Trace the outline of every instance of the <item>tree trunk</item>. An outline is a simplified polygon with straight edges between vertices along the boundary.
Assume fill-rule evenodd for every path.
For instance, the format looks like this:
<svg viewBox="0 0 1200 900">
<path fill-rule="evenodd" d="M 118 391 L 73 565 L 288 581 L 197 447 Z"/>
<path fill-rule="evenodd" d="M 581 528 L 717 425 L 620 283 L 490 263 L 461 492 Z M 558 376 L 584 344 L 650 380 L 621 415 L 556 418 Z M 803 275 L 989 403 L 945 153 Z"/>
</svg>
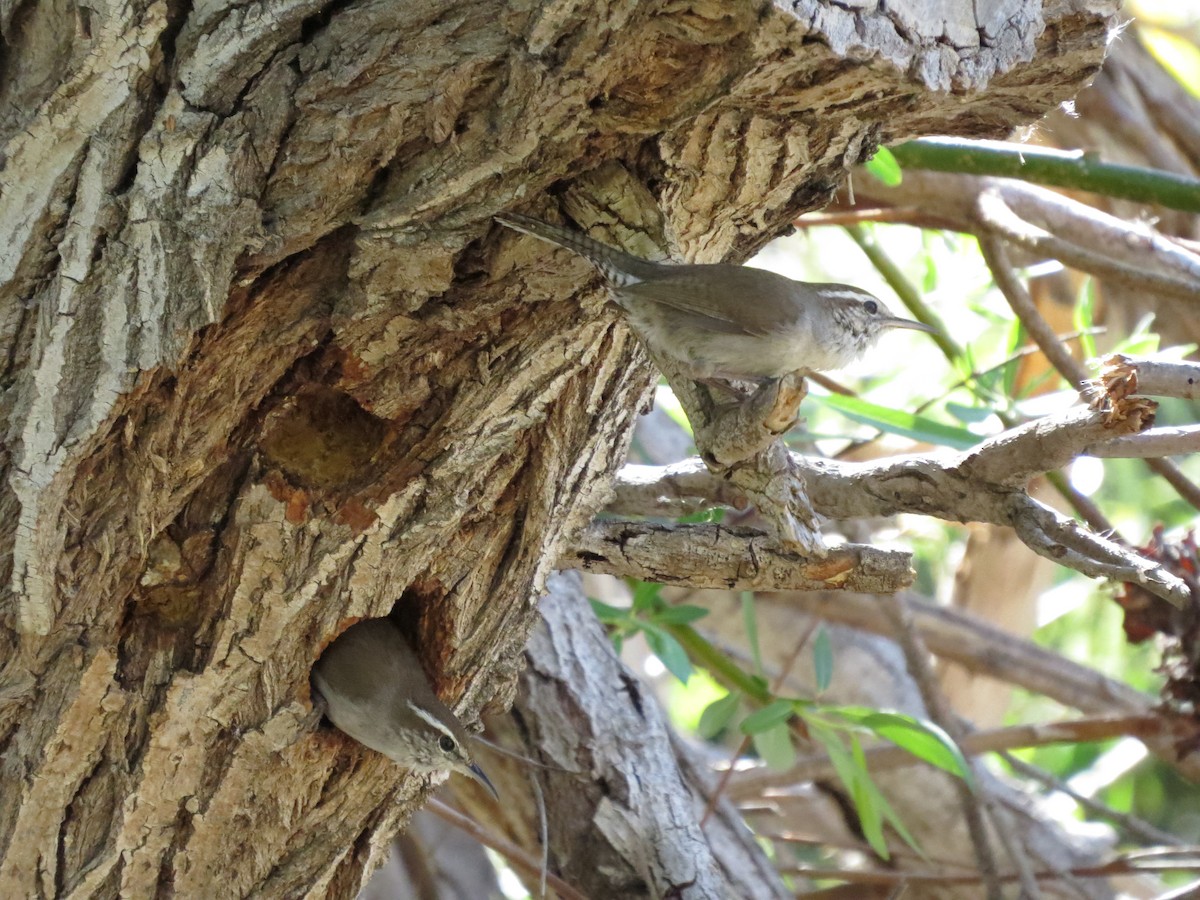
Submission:
<svg viewBox="0 0 1200 900">
<path fill-rule="evenodd" d="M 308 701 L 308 668 L 346 619 L 398 611 L 445 696 L 467 721 L 511 701 L 520 651 L 537 618 L 533 602 L 568 542 L 600 507 L 653 377 L 636 339 L 606 312 L 590 270 L 490 227 L 493 212 L 562 204 L 574 219 L 643 254 L 669 243 L 692 260 L 742 259 L 830 192 L 877 143 L 929 132 L 996 137 L 1072 95 L 1101 62 L 1115 2 L 997 2 L 980 22 L 966 0 L 902 12 L 829 4 L 617 3 L 605 5 L 404 3 L 253 6 L 27 3 L 0 8 L 0 339 L 5 349 L 0 467 L 0 797 L 0 895 L 352 896 L 429 786 L 316 722 Z"/>
</svg>

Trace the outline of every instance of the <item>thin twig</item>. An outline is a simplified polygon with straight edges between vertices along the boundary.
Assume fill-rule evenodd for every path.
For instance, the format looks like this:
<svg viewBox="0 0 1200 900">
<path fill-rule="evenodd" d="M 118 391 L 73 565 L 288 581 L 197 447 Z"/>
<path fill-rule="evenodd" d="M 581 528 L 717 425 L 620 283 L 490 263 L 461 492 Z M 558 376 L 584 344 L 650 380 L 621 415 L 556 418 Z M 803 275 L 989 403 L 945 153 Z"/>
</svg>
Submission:
<svg viewBox="0 0 1200 900">
<path fill-rule="evenodd" d="M 981 880 L 978 875 L 958 875 L 935 872 L 906 870 L 902 871 L 822 868 L 800 866 L 779 870 L 785 874 L 796 875 L 811 879 L 839 880 L 857 884 L 887 885 L 908 883 L 938 885 L 968 885 L 979 884 Z M 1041 871 L 1032 873 L 1034 878 L 1044 881 L 1057 881 L 1069 876 L 1080 878 L 1111 878 L 1115 876 L 1167 871 L 1200 872 L 1200 860 L 1186 859 L 1176 864 L 1164 864 L 1151 867 L 1137 864 L 1132 857 L 1122 857 L 1100 865 L 1072 867 L 1061 871 Z M 1017 882 L 1020 876 L 1014 872 L 998 875 L 1000 882 Z"/>
<path fill-rule="evenodd" d="M 1193 302 L 1200 293 L 1200 280 L 1192 273 L 1178 274 L 1162 271 L 1173 267 L 1165 263 L 1156 268 L 1150 266 L 1161 261 L 1152 256 L 1148 265 L 1143 259 L 1122 260 L 1115 246 L 1104 252 L 1087 249 L 1026 220 L 1011 205 L 1014 201 L 1043 211 L 1052 202 L 1062 202 L 1064 198 L 1036 189 L 1019 190 L 1022 186 L 999 185 L 983 190 L 976 199 L 975 217 L 982 233 L 1001 238 L 1036 254 L 1054 258 L 1078 270 Z M 1106 229 L 1146 245 L 1158 236 L 1139 231 L 1114 219 L 1118 226 Z M 1080 204 L 1081 211 L 1071 219 L 1075 222 L 1101 215 L 1098 211 Z M 1180 252 L 1178 247 L 1170 246 L 1171 251 Z"/>
<path fill-rule="evenodd" d="M 539 878 L 543 871 L 542 866 L 522 848 L 486 830 L 472 819 L 437 799 L 431 798 L 427 803 L 426 808 L 443 820 L 465 832 L 480 843 L 501 855 L 514 869 L 518 869 L 530 878 Z M 547 882 L 565 900 L 588 900 L 584 894 L 554 873 L 545 872 Z"/>
<path fill-rule="evenodd" d="M 545 900 L 547 880 L 549 865 L 549 847 L 548 818 L 545 801 L 540 779 L 535 772 L 530 772 L 529 782 L 532 786 L 539 817 L 539 833 L 542 852 L 540 863 L 539 897 Z"/>
<path fill-rule="evenodd" d="M 1026 288 L 1015 275 L 1003 243 L 992 235 L 981 234 L 979 238 L 981 250 L 998 286 L 1023 325 L 1057 371 L 1087 399 L 1090 379 L 1084 366 L 1076 361 L 1056 339 L 1050 327 L 1037 310 Z M 1200 488 L 1184 475 L 1173 462 L 1163 459 L 1146 459 L 1146 465 L 1170 484 L 1184 500 L 1195 508 L 1200 509 Z"/>
<path fill-rule="evenodd" d="M 964 754 L 970 755 L 1063 743 L 1074 744 L 1100 741 L 1120 737 L 1133 737 L 1145 741 L 1155 739 L 1170 741 L 1190 732 L 1190 725 L 1171 719 L 1164 719 L 1162 712 L 1149 711 L 1127 715 L 1087 717 L 1045 724 L 1013 726 L 969 733 L 958 744 Z M 738 773 L 729 792 L 737 801 L 760 796 L 780 786 L 835 777 L 837 773 L 826 754 L 815 754 L 798 761 L 796 765 L 782 773 L 755 771 Z M 923 763 L 903 749 L 890 744 L 882 744 L 863 749 L 868 767 L 873 772 Z"/>
<path fill-rule="evenodd" d="M 1024 285 L 1016 275 L 1004 244 L 992 234 L 980 234 L 979 239 L 981 251 L 998 287 L 1025 329 L 1057 371 L 1078 390 L 1082 391 L 1090 379 L 1082 364 L 1074 359 L 1058 340 L 1054 332 L 1038 312 L 1032 299 Z"/>
<path fill-rule="evenodd" d="M 722 773 L 717 785 L 708 798 L 705 810 L 699 826 L 704 827 L 724 792 L 736 767 L 736 761 L 744 754 L 751 740 L 751 736 L 747 735 L 741 739 L 738 747 L 733 754 L 729 764 Z M 778 694 L 784 683 L 789 676 L 797 658 L 819 624 L 821 620 L 813 618 L 809 623 L 781 668 L 770 688 L 772 696 Z"/>
<path fill-rule="evenodd" d="M 821 212 L 806 214 L 792 223 L 800 229 L 835 226 L 843 226 L 874 222 L 889 224 L 902 224 L 927 229 L 954 231 L 965 231 L 959 224 L 951 220 L 932 215 L 915 207 L 879 207 L 871 208 L 827 209 Z"/>
<path fill-rule="evenodd" d="M 1155 428 L 1136 435 L 1125 436 L 1099 443 L 1086 449 L 1085 454 L 1100 458 L 1139 458 L 1184 455 L 1200 452 L 1200 424 L 1187 426 Z"/>
<path fill-rule="evenodd" d="M 1076 791 L 1066 782 L 1043 769 L 1025 762 L 1008 751 L 1000 751 L 999 754 L 1014 771 L 1068 797 L 1097 817 L 1110 821 L 1123 832 L 1151 844 L 1174 846 L 1183 846 L 1184 842 L 1176 836 L 1161 830 L 1139 818 L 1116 810 Z"/>
<path fill-rule="evenodd" d="M 909 674 L 917 686 L 928 714 L 958 744 L 964 730 L 950 711 L 936 683 L 929 661 L 929 654 L 922 641 L 901 595 L 897 594 L 879 598 L 884 610 L 894 625 L 894 638 L 903 650 Z M 982 802 L 962 779 L 951 776 L 959 799 L 978 864 L 990 900 L 1002 900 L 1003 894 L 997 878 L 998 869 L 995 854 L 990 841 Z M 979 768 L 974 765 L 977 783 L 981 784 Z M 1012 853 L 1013 860 L 1017 860 L 1020 854 Z M 1024 872 L 1026 868 L 1018 863 L 1018 868 Z M 993 821 L 993 825 L 999 830 L 999 824 Z"/>
</svg>

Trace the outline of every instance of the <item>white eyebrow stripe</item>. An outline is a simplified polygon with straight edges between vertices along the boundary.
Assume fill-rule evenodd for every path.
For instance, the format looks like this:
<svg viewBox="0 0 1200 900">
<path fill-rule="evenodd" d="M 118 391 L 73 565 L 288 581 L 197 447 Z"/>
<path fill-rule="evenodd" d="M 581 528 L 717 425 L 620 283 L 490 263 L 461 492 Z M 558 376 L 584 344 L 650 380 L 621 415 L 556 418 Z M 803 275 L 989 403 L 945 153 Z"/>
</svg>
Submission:
<svg viewBox="0 0 1200 900">
<path fill-rule="evenodd" d="M 832 291 L 824 294 L 825 298 L 830 298 L 842 300 L 856 300 L 863 301 L 876 299 L 873 294 L 863 291 L 859 291 L 846 290 L 842 291 Z"/>
<path fill-rule="evenodd" d="M 453 740 L 458 743 L 453 733 L 441 722 L 423 709 L 417 706 L 411 701 L 405 701 L 410 709 L 419 717 L 427 723 Z"/>
</svg>

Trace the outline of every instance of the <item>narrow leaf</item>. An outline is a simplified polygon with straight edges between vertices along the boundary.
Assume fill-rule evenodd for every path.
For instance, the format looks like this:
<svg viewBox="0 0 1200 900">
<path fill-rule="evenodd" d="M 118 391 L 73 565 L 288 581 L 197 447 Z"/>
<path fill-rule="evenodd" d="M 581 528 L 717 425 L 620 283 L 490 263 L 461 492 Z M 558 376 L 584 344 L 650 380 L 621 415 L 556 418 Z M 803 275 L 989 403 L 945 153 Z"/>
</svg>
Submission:
<svg viewBox="0 0 1200 900">
<path fill-rule="evenodd" d="M 655 625 L 647 622 L 641 625 L 651 651 L 676 678 L 686 685 L 692 673 L 692 666 L 686 651 L 676 638 Z"/>
<path fill-rule="evenodd" d="M 633 584 L 632 606 L 634 610 L 641 611 L 654 610 L 659 604 L 659 596 L 663 586 L 657 583 L 638 581 Z"/>
<path fill-rule="evenodd" d="M 946 401 L 945 406 L 946 411 L 964 424 L 978 424 L 986 420 L 994 414 L 994 410 L 985 406 L 968 406 L 950 401 Z"/>
<path fill-rule="evenodd" d="M 790 700 L 778 699 L 749 715 L 741 724 L 741 729 L 745 734 L 753 735 L 787 722 L 794 713 L 794 705 Z"/>
<path fill-rule="evenodd" d="M 589 598 L 590 604 L 595 614 L 600 621 L 606 623 L 612 623 L 623 622 L 629 618 L 629 610 L 612 606 L 595 599 Z"/>
<path fill-rule="evenodd" d="M 654 614 L 654 621 L 665 624 L 688 624 L 708 615 L 710 610 L 694 605 L 667 606 Z"/>
<path fill-rule="evenodd" d="M 822 405 L 835 410 L 851 420 L 872 426 L 882 431 L 908 437 L 916 440 L 963 450 L 971 448 L 980 442 L 982 438 L 965 429 L 949 425 L 905 411 L 892 409 L 854 397 L 831 394 L 819 398 Z"/>
<path fill-rule="evenodd" d="M 680 524 L 692 524 L 721 523 L 728 511 L 722 507 L 713 507 L 715 508 L 703 509 L 691 514 L 679 517 L 675 521 Z"/>
<path fill-rule="evenodd" d="M 865 791 L 870 795 L 870 805 L 873 815 L 877 815 L 893 827 L 905 842 L 924 858 L 925 854 L 908 829 L 874 782 L 866 773 L 865 755 L 857 736 L 850 735 L 851 749 L 856 766 L 860 768 L 863 774 Z"/>
<path fill-rule="evenodd" d="M 851 790 L 851 797 L 855 805 L 864 835 L 872 848 L 885 860 L 889 858 L 890 852 L 883 832 L 884 812 L 887 804 L 867 772 L 861 745 L 855 736 L 851 734 L 850 741 L 851 755 L 853 760 L 855 777 Z"/>
<path fill-rule="evenodd" d="M 1097 350 L 1094 335 L 1090 333 L 1094 323 L 1095 293 L 1095 280 L 1089 276 L 1084 281 L 1079 293 L 1074 310 L 1074 328 L 1081 333 L 1079 340 L 1083 359 L 1088 360 L 1097 357 Z"/>
<path fill-rule="evenodd" d="M 974 784 L 972 771 L 961 751 L 948 734 L 935 724 L 902 714 L 855 707 L 826 707 L 823 711 L 865 728 L 926 762 L 963 779 L 970 785 Z"/>
<path fill-rule="evenodd" d="M 769 729 L 755 733 L 752 738 L 753 744 L 758 754 L 767 764 L 771 768 L 777 771 L 782 771 L 791 767 L 795 761 L 796 754 L 790 731 L 786 725 L 781 723 Z"/>
<path fill-rule="evenodd" d="M 810 735 L 824 747 L 839 778 L 854 804 L 864 836 L 880 858 L 889 859 L 889 853 L 882 831 L 882 821 L 879 804 L 874 802 L 871 793 L 872 784 L 865 768 L 857 763 L 842 741 L 840 735 L 820 720 L 806 718 Z"/>
<path fill-rule="evenodd" d="M 697 730 L 702 738 L 711 739 L 725 729 L 736 713 L 740 704 L 740 696 L 734 693 L 730 693 L 709 704 L 702 713 L 698 723 Z"/>
</svg>

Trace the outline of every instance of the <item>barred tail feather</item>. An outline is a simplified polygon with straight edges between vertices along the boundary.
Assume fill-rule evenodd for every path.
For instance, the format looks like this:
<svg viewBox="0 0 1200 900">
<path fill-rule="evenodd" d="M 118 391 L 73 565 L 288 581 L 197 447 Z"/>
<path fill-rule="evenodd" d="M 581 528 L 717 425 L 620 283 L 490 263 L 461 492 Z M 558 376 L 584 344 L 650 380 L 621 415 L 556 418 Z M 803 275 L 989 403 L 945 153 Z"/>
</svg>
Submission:
<svg viewBox="0 0 1200 900">
<path fill-rule="evenodd" d="M 626 287 L 651 277 L 659 264 L 649 262 L 597 241 L 577 230 L 516 213 L 506 213 L 494 216 L 496 221 L 512 229 L 535 237 L 580 255 L 596 265 L 610 282 L 616 287 Z"/>
</svg>

